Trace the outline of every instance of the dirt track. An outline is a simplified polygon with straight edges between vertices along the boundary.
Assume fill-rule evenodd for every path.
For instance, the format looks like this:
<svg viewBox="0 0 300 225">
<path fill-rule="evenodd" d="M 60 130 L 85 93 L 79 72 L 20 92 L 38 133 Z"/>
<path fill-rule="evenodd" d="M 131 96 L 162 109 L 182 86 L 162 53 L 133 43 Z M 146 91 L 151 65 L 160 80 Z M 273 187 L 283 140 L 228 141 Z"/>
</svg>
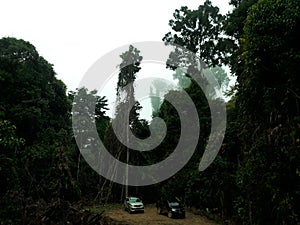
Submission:
<svg viewBox="0 0 300 225">
<path fill-rule="evenodd" d="M 129 213 L 121 209 L 111 210 L 105 213 L 108 216 L 115 221 L 123 222 L 127 223 L 131 225 L 194 225 L 192 224 L 199 225 L 215 225 L 217 224 L 205 218 L 203 218 L 197 215 L 195 215 L 189 212 L 186 212 L 186 218 L 184 219 L 171 219 L 169 218 L 165 215 L 158 215 L 156 212 L 156 208 L 153 206 L 146 206 L 145 209 L 145 213 L 133 214 L 129 214 Z"/>
</svg>

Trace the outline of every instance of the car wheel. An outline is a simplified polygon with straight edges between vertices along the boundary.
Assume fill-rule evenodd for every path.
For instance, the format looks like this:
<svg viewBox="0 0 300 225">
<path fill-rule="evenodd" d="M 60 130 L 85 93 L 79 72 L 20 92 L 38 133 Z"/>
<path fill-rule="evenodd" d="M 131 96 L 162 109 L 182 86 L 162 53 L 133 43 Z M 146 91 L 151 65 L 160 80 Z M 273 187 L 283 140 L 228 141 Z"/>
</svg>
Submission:
<svg viewBox="0 0 300 225">
<path fill-rule="evenodd" d="M 172 218 L 172 212 L 170 210 L 168 213 L 168 217 L 171 218 Z"/>
<path fill-rule="evenodd" d="M 160 216 L 161 212 L 161 208 L 158 207 L 157 210 L 157 214 L 159 214 Z"/>
</svg>

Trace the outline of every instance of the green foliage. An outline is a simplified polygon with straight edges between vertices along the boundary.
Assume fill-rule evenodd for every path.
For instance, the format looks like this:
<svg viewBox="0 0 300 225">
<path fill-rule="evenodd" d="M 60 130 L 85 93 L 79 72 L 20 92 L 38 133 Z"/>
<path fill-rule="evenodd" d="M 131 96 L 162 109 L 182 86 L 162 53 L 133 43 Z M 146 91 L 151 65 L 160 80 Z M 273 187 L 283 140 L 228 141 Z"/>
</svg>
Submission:
<svg viewBox="0 0 300 225">
<path fill-rule="evenodd" d="M 18 138 L 15 133 L 16 127 L 17 126 L 12 125 L 11 122 L 10 122 L 6 120 L 1 120 L 0 123 L 0 141 L 1 151 L 4 151 L 0 153 L 2 154 L 5 153 L 12 154 L 24 144 L 24 139 Z"/>
<path fill-rule="evenodd" d="M 259 1 L 257 0 L 231 0 L 231 4 L 235 6 L 232 13 L 230 13 L 227 17 L 224 28 L 225 28 L 226 33 L 235 39 L 238 40 L 240 39 L 243 33 L 244 26 L 246 19 L 248 15 L 248 12 L 252 5 L 253 5 Z"/>
<path fill-rule="evenodd" d="M 231 70 L 233 74 L 237 74 L 241 72 L 243 69 L 240 64 L 240 54 L 242 54 L 242 50 L 240 46 L 242 39 L 243 31 L 245 22 L 248 15 L 249 10 L 253 4 L 257 3 L 258 0 L 232 0 L 231 3 L 235 7 L 231 13 L 227 15 L 227 17 L 224 23 L 224 29 L 226 34 L 229 35 L 233 43 L 229 49 L 230 54 L 231 52 L 231 56 L 229 59 Z"/>
<path fill-rule="evenodd" d="M 244 224 L 295 224 L 299 223 L 299 214 L 300 210 L 298 202 L 300 197 L 298 192 L 300 180 L 296 172 L 300 162 L 299 145 L 296 140 L 299 136 L 299 102 L 299 68 L 298 64 L 300 53 L 300 47 L 298 43 L 300 18 L 299 8 L 300 4 L 299 0 L 289 1 L 262 0 L 252 6 L 248 13 L 241 41 L 241 49 L 239 70 L 236 70 L 238 77 L 238 90 L 236 98 L 237 109 L 240 116 L 239 120 L 241 125 L 239 138 L 242 144 L 242 159 L 238 170 L 237 183 L 241 194 L 236 201 L 236 207 L 238 216 Z"/>
<path fill-rule="evenodd" d="M 129 50 L 125 52 L 120 55 L 122 62 L 120 65 L 120 69 L 117 86 L 117 91 L 118 95 L 120 94 L 120 90 L 128 85 L 130 86 L 134 85 L 132 83 L 135 81 L 136 77 L 136 73 L 141 69 L 140 64 L 142 60 L 142 56 L 139 55 L 140 51 L 136 48 L 130 44 L 129 49 Z M 133 92 L 133 88 L 129 90 Z"/>
<path fill-rule="evenodd" d="M 110 118 L 104 114 L 107 109 L 107 98 L 98 96 L 96 90 L 90 91 L 85 88 L 81 88 L 69 93 L 69 98 L 72 102 L 76 97 L 76 100 L 73 104 L 73 113 L 77 114 L 72 120 L 77 119 L 81 122 L 75 121 L 72 127 L 74 132 L 74 136 L 77 140 L 81 140 L 78 147 L 82 150 L 85 146 L 89 146 L 93 144 L 94 140 L 94 127 L 90 121 L 94 122 L 100 139 L 103 140 L 105 139 L 105 135 L 110 122 Z M 75 147 L 75 143 L 73 143 L 75 151 L 73 154 L 73 168 L 76 172 L 76 180 L 82 194 L 82 197 L 92 199 L 90 198 L 94 198 L 98 190 L 97 189 L 99 185 L 99 176 L 87 163 L 83 158 L 79 150 Z"/>
<path fill-rule="evenodd" d="M 161 197 L 179 198 L 186 206 L 193 206 L 205 212 L 214 213 L 225 220 L 229 218 L 237 224 L 258 224 L 292 225 L 300 223 L 300 105 L 299 69 L 300 49 L 300 0 L 232 0 L 231 4 L 236 7 L 226 18 L 208 1 L 194 10 L 183 7 L 175 12 L 169 23 L 172 31 L 166 34 L 163 40 L 184 46 L 195 53 L 209 65 L 219 65 L 229 62 L 232 71 L 237 77 L 236 95 L 227 103 L 227 129 L 225 139 L 221 149 L 213 164 L 203 172 L 198 172 L 198 165 L 210 134 L 210 110 L 205 96 L 197 84 L 186 76 L 193 68 L 183 71 L 177 70 L 174 76 L 184 88 L 195 104 L 199 117 L 201 131 L 197 148 L 193 156 L 184 168 L 171 178 L 159 184 L 143 188 L 129 188 L 129 192 L 140 196 L 150 203 Z M 107 100 L 97 95 L 96 91 L 90 92 L 83 88 L 70 93 L 66 96 L 66 87 L 61 81 L 56 79 L 52 65 L 40 56 L 33 45 L 25 41 L 12 38 L 1 38 L 0 43 L 0 179 L 0 224 L 28 224 L 35 216 L 34 206 L 40 201 L 48 203 L 55 199 L 62 199 L 70 201 L 86 198 L 102 202 L 123 200 L 125 188 L 120 185 L 114 185 L 94 172 L 82 158 L 75 143 L 73 135 L 88 137 L 90 126 L 75 127 L 75 135 L 71 131 L 71 109 L 74 96 L 80 92 L 82 100 L 92 103 L 84 109 L 79 108 L 80 118 L 83 122 L 89 119 L 96 123 L 97 130 L 105 145 L 114 156 L 121 161 L 127 162 L 125 147 L 117 140 L 109 118 L 104 114 L 107 109 Z M 134 81 L 142 59 L 139 50 L 130 45 L 129 50 L 122 54 L 117 92 L 118 107 L 116 116 L 123 116 L 121 108 L 130 102 L 134 104 L 129 116 L 129 121 L 132 132 L 139 138 L 147 138 L 150 134 L 147 121 L 139 119 L 140 104 L 134 100 Z M 164 120 L 168 129 L 166 137 L 158 148 L 150 152 L 140 153 L 130 151 L 129 164 L 146 165 L 158 162 L 169 156 L 175 148 L 180 138 L 180 119 L 174 107 L 169 103 L 160 99 L 152 99 L 154 113 Z M 219 66 L 212 69 L 221 87 L 228 84 L 227 76 Z M 178 100 L 182 105 L 186 104 L 181 96 L 181 90 L 173 90 L 165 95 L 176 95 Z M 152 92 L 165 91 L 164 84 L 154 84 Z M 214 104 L 218 104 L 220 100 L 210 96 Z M 177 65 L 183 62 L 177 59 Z M 169 60 L 173 60 L 171 53 Z"/>
<path fill-rule="evenodd" d="M 178 80 L 178 85 L 182 88 L 188 88 L 190 86 L 191 82 L 191 81 L 187 73 L 187 71 L 181 68 L 177 68 L 175 71 L 174 75 L 173 73 L 173 78 L 174 80 Z"/>
<path fill-rule="evenodd" d="M 38 53 L 34 47 L 30 43 L 12 38 L 4 38 L 0 40 L 0 77 L 1 87 L 0 94 L 1 96 L 0 103 L 2 107 L 4 117 L 16 125 L 18 134 L 25 139 L 27 144 L 32 144 L 34 139 L 38 138 L 39 133 L 43 131 L 46 126 L 49 126 L 59 130 L 61 126 L 68 127 L 68 106 L 65 94 L 65 85 L 60 81 L 55 78 L 55 73 L 51 65 L 42 57 Z"/>
<path fill-rule="evenodd" d="M 222 67 L 217 66 L 212 68 L 211 67 L 211 71 L 215 77 L 219 85 L 221 90 L 226 90 L 228 86 L 230 80 L 226 72 Z"/>
<path fill-rule="evenodd" d="M 46 201 L 56 198 L 61 198 L 74 201 L 80 195 L 77 186 L 73 179 L 72 160 L 70 111 L 71 107 L 65 92 L 66 88 L 62 82 L 56 79 L 52 66 L 44 58 L 39 55 L 34 46 L 28 42 L 12 38 L 1 38 L 0 43 L 0 103 L 1 107 L 0 124 L 1 192 L 0 200 L 1 208 L 1 222 L 6 224 L 15 223 L 22 219 L 24 223 L 35 214 L 30 214 L 27 207 L 42 199 Z"/>
<path fill-rule="evenodd" d="M 22 202 L 23 194 L 20 188 L 20 184 L 19 180 L 20 172 L 18 166 L 17 152 L 19 151 L 24 144 L 24 140 L 17 137 L 15 133 L 16 127 L 6 120 L 2 120 L 4 121 L 0 121 L 0 181 L 1 179 L 0 188 L 0 218 L 1 224 L 5 222 L 6 224 L 10 224 L 14 221 L 20 221 L 22 214 Z"/>
<path fill-rule="evenodd" d="M 224 28 L 234 43 L 227 46 L 231 51 L 230 65 L 233 73 L 237 75 L 237 81 L 236 94 L 227 105 L 227 112 L 228 118 L 226 136 L 220 152 L 213 164 L 201 174 L 197 172 L 195 156 L 199 157 L 204 146 L 199 145 L 195 155 L 187 166 L 172 178 L 162 184 L 162 195 L 176 195 L 185 200 L 185 204 L 218 214 L 224 218 L 229 217 L 238 224 L 299 224 L 300 207 L 298 203 L 300 199 L 300 186 L 299 167 L 300 163 L 299 112 L 299 64 L 300 48 L 299 41 L 300 19 L 299 0 L 290 1 L 286 0 L 240 0 L 231 2 L 236 8 L 227 17 Z M 191 11 L 184 7 L 174 13 L 175 20 L 169 22 L 176 34 L 168 33 L 165 37 L 165 41 L 175 41 L 195 52 L 199 51 L 191 41 L 201 37 L 193 34 L 196 27 L 192 27 Z M 160 114 L 167 121 L 168 129 L 171 134 L 161 149 L 167 153 L 162 154 L 165 158 L 177 142 L 179 132 L 175 129 L 178 119 L 171 106 L 164 102 L 161 107 Z M 199 140 L 205 139 L 209 133 L 209 114 L 200 114 L 205 108 L 205 101 L 193 85 L 186 89 L 191 97 L 192 96 L 198 110 L 202 124 L 201 131 L 205 133 Z M 186 27 L 190 28 L 184 33 Z M 212 60 L 203 58 L 208 62 Z M 220 75 L 220 79 L 225 76 Z"/>
<path fill-rule="evenodd" d="M 182 7 L 176 10 L 173 15 L 174 19 L 170 20 L 169 24 L 173 32 L 167 33 L 163 39 L 166 43 L 173 43 L 186 48 L 195 53 L 202 60 L 209 65 L 221 65 L 223 62 L 227 64 L 227 49 L 231 41 L 228 39 L 222 37 L 222 27 L 225 17 L 219 13 L 219 8 L 212 5 L 211 1 L 207 0 L 195 10 L 191 10 L 186 7 Z"/>
<path fill-rule="evenodd" d="M 151 101 L 152 109 L 152 117 L 154 117 L 158 116 L 159 110 L 162 103 L 163 99 L 157 96 L 162 96 L 167 93 L 168 90 L 172 88 L 173 87 L 168 86 L 164 81 L 157 79 L 152 82 L 152 86 L 150 88 L 150 95 L 156 95 L 150 97 Z"/>
<path fill-rule="evenodd" d="M 234 175 L 235 161 L 231 162 L 233 153 L 228 150 L 221 156 L 217 157 L 213 165 L 203 173 L 199 173 L 198 169 L 199 163 L 205 149 L 210 132 L 211 119 L 210 111 L 206 97 L 200 87 L 196 82 L 185 77 L 192 70 L 196 68 L 190 68 L 186 71 L 176 70 L 174 78 L 178 79 L 181 84 L 185 83 L 187 78 L 190 85 L 186 85 L 185 90 L 192 99 L 196 107 L 200 122 L 200 133 L 198 146 L 193 156 L 189 162 L 178 174 L 161 184 L 161 195 L 166 196 L 170 198 L 179 197 L 187 206 L 191 206 L 219 214 L 221 216 L 227 216 L 233 211 L 229 209 L 233 204 L 232 198 L 234 187 Z M 225 17 L 218 13 L 219 9 L 211 5 L 211 1 L 206 1 L 204 5 L 200 5 L 197 10 L 190 10 L 186 7 L 176 10 L 174 14 L 175 19 L 170 21 L 170 25 L 175 33 L 171 33 L 166 34 L 163 40 L 166 42 L 171 42 L 185 47 L 193 52 L 209 65 L 220 65 L 227 62 L 227 51 L 232 45 L 231 41 L 222 35 L 222 27 Z M 159 116 L 165 120 L 168 129 L 168 133 L 165 139 L 159 148 L 157 155 L 163 158 L 167 157 L 175 148 L 178 142 L 180 135 L 180 119 L 174 107 L 165 100 L 160 109 Z M 228 79 L 225 72 L 219 67 L 215 67 L 213 72 L 215 72 L 220 86 L 226 86 Z M 209 97 L 214 104 L 219 104 L 220 99 L 214 99 L 213 92 Z M 180 102 L 180 90 L 175 93 L 170 92 L 169 94 L 178 94 L 177 100 Z M 204 78 L 201 81 L 205 87 L 208 83 Z M 180 66 L 181 60 L 176 58 L 176 64 Z M 173 60 L 172 52 L 168 60 Z M 176 54 L 181 56 L 179 50 Z M 184 55 L 182 58 L 185 64 Z M 181 105 L 185 105 L 184 100 Z"/>
</svg>

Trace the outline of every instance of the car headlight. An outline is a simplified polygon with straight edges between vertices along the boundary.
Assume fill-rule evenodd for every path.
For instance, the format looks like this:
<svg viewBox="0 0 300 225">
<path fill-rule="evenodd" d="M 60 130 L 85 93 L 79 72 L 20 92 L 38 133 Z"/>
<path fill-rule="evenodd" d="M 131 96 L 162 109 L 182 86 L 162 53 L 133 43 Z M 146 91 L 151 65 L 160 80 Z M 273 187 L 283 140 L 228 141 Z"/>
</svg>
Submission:
<svg viewBox="0 0 300 225">
<path fill-rule="evenodd" d="M 176 212 L 176 209 L 171 209 L 172 212 Z"/>
</svg>

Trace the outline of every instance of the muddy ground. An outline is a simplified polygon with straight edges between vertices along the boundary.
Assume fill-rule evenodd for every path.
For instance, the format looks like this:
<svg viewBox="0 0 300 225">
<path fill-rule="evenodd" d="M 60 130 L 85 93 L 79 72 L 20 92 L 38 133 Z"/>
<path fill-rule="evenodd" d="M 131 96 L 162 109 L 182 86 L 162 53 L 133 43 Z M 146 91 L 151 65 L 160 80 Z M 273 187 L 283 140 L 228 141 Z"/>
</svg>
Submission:
<svg viewBox="0 0 300 225">
<path fill-rule="evenodd" d="M 124 222 L 127 224 L 134 225 L 195 225 L 216 225 L 218 224 L 214 222 L 202 217 L 198 215 L 194 215 L 194 214 L 188 211 L 186 213 L 186 218 L 184 219 L 177 219 L 169 218 L 165 215 L 158 215 L 156 211 L 156 208 L 152 205 L 150 206 L 146 206 L 145 208 L 145 212 L 143 213 L 138 213 L 130 214 L 124 210 L 122 209 L 117 209 L 106 211 L 106 215 L 115 221 Z"/>
</svg>

